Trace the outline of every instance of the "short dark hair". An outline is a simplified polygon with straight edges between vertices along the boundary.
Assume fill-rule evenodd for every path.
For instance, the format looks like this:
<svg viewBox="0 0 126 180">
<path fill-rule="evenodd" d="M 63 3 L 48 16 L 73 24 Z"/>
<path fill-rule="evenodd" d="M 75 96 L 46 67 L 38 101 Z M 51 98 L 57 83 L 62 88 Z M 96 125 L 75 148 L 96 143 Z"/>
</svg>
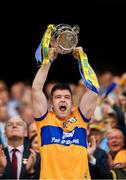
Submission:
<svg viewBox="0 0 126 180">
<path fill-rule="evenodd" d="M 51 91 L 51 96 L 52 96 L 54 91 L 59 90 L 68 90 L 72 96 L 72 92 L 68 84 L 66 83 L 58 83 L 54 85 Z"/>
</svg>

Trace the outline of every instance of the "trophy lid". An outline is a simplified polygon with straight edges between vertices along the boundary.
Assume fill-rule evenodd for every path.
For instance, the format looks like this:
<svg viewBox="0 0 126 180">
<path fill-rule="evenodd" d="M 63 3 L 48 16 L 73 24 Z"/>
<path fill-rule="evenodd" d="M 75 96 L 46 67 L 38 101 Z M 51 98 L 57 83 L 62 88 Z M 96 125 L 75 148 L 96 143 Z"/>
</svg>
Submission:
<svg viewBox="0 0 126 180">
<path fill-rule="evenodd" d="M 54 25 L 55 29 L 56 30 L 52 32 L 52 40 L 53 38 L 56 39 L 58 35 L 66 31 L 69 31 L 76 34 L 77 35 L 79 33 L 80 29 L 78 25 L 76 25 L 73 27 L 69 26 L 71 25 L 65 24 L 57 24 L 59 25 Z"/>
</svg>

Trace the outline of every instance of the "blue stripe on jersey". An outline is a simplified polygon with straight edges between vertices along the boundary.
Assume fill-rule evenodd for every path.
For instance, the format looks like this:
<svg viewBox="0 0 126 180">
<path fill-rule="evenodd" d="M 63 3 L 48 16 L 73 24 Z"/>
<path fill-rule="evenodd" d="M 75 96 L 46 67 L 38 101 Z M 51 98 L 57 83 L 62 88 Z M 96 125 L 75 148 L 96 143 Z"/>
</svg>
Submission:
<svg viewBox="0 0 126 180">
<path fill-rule="evenodd" d="M 78 110 L 82 118 L 85 122 L 89 122 L 91 119 L 90 117 L 89 119 L 84 116 L 84 115 L 81 111 L 79 107 L 78 106 Z"/>
<path fill-rule="evenodd" d="M 34 117 L 35 121 L 41 121 L 42 120 L 47 116 L 48 112 L 48 110 L 44 115 L 38 118 Z"/>
<path fill-rule="evenodd" d="M 87 147 L 87 142 L 86 129 L 82 128 L 75 127 L 72 131 L 67 132 L 63 132 L 63 129 L 59 127 L 51 126 L 44 126 L 43 128 L 42 126 L 41 133 L 41 146 L 52 144 L 59 144 L 63 145 L 68 146 L 72 144 L 74 144 L 80 146 Z"/>
</svg>

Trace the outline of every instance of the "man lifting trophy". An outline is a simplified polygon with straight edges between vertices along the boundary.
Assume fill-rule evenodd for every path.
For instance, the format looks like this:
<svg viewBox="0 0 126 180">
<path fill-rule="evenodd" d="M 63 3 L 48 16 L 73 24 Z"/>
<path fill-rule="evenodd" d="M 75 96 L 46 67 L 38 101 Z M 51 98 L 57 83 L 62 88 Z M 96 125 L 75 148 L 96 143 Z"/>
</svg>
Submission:
<svg viewBox="0 0 126 180">
<path fill-rule="evenodd" d="M 90 176 L 88 164 L 88 158 L 87 149 L 88 145 L 86 132 L 88 124 L 94 112 L 97 103 L 98 91 L 99 88 L 97 79 L 95 73 L 89 64 L 87 56 L 82 47 L 76 47 L 78 42 L 78 38 L 79 28 L 77 25 L 73 27 L 65 24 L 55 25 L 49 24 L 43 36 L 40 44 L 35 54 L 36 60 L 41 63 L 41 65 L 33 81 L 32 88 L 32 95 L 33 113 L 35 121 L 37 127 L 38 141 L 41 158 L 41 168 L 40 179 L 74 179 L 79 180 L 81 179 L 90 180 Z M 83 93 L 77 106 L 78 107 L 74 107 L 72 95 L 73 95 L 71 90 L 68 84 L 60 83 L 56 83 L 51 90 L 50 100 L 49 102 L 43 90 L 43 88 L 47 79 L 48 73 L 52 64 L 57 57 L 58 53 L 62 54 L 65 59 L 65 54 L 69 53 L 72 52 L 74 58 L 78 60 L 78 65 L 79 69 L 83 82 L 86 87 L 86 92 Z M 48 103 L 50 103 L 51 111 L 48 107 Z"/>
</svg>

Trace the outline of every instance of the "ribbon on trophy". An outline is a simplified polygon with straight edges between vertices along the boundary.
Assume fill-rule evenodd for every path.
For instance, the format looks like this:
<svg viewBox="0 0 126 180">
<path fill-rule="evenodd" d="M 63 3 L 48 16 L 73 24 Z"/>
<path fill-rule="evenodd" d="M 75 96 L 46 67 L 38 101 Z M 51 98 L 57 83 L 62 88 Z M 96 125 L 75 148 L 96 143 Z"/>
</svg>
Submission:
<svg viewBox="0 0 126 180">
<path fill-rule="evenodd" d="M 49 55 L 48 57 L 49 51 L 49 47 L 51 36 L 51 34 L 55 29 L 54 25 L 50 24 L 49 24 L 46 31 L 45 32 L 43 36 L 40 44 L 35 53 L 35 56 L 37 63 L 46 64 L 48 64 L 50 62 L 49 59 Z"/>
<path fill-rule="evenodd" d="M 49 47 L 51 38 L 54 42 L 58 43 L 57 44 L 57 47 L 58 53 L 62 54 L 66 54 L 71 52 L 76 46 L 78 42 L 78 38 L 77 34 L 79 33 L 79 29 L 78 25 L 76 25 L 73 27 L 70 26 L 66 24 L 60 24 L 56 26 L 51 24 L 49 24 L 44 34 L 40 44 L 35 53 L 35 57 L 37 62 L 43 64 L 47 64 L 50 62 L 48 54 L 49 54 Z M 94 71 L 91 67 L 89 63 L 88 64 L 88 59 L 87 55 L 83 51 L 78 49 L 79 57 L 80 55 L 80 60 L 78 60 L 79 64 L 79 69 L 82 80 L 86 87 L 90 89 L 96 93 L 99 93 L 99 86 L 96 75 Z"/>
<path fill-rule="evenodd" d="M 82 80 L 86 87 L 98 94 L 99 92 L 99 85 L 96 75 L 94 71 L 90 65 L 88 61 L 88 57 L 87 57 L 86 53 L 79 49 L 78 51 L 80 59 L 78 61 L 79 66 L 79 70 Z"/>
</svg>

